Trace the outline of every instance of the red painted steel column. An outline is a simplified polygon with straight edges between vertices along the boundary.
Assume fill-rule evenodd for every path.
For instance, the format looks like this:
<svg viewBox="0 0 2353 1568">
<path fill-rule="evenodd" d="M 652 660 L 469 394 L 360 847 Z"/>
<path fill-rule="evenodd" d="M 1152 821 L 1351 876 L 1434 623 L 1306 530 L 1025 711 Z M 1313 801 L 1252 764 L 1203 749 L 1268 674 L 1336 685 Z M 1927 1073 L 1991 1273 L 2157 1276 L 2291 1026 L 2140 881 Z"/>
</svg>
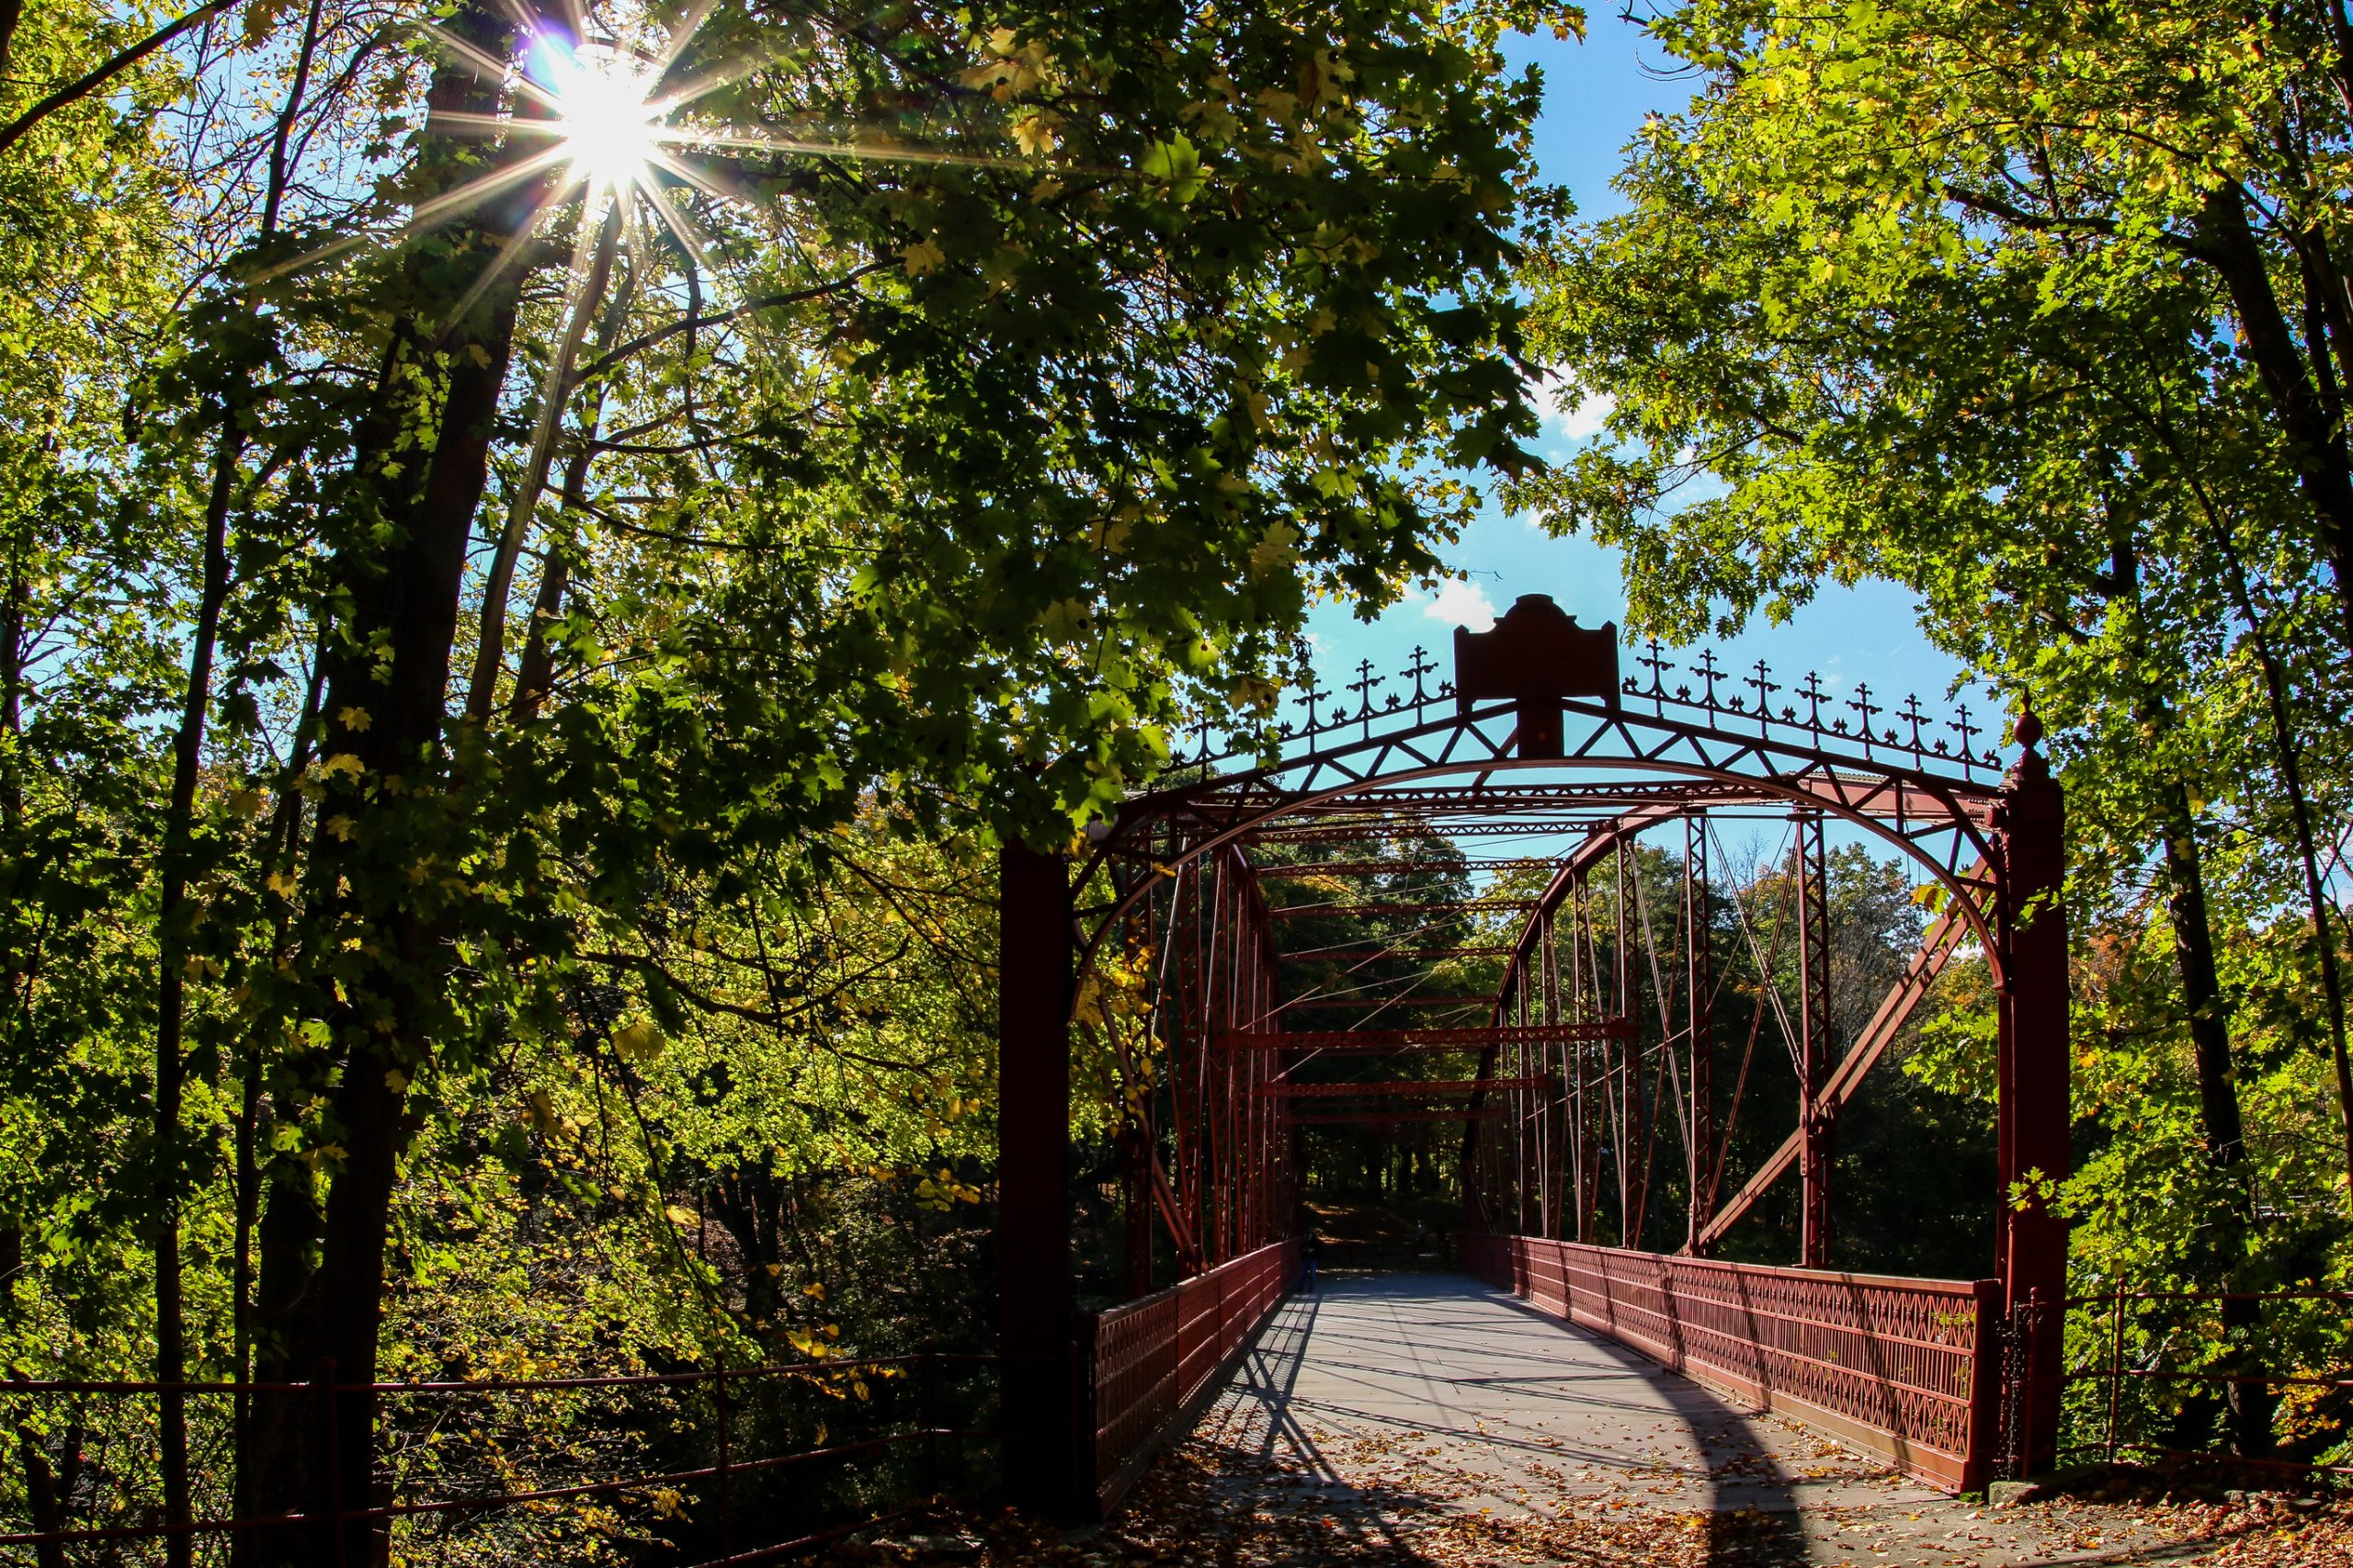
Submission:
<svg viewBox="0 0 2353 1568">
<path fill-rule="evenodd" d="M 1072 1339 L 1071 1195 L 1069 1179 L 1070 1021 L 1074 958 L 1071 891 L 1066 861 L 1015 844 L 1000 852 L 998 1199 L 999 1340 L 1007 1363 L 1003 1373 L 1004 1480 L 1009 1502 L 1036 1512 L 1058 1516 L 1069 1509 L 1090 1445 L 1077 1442 Z"/>
<path fill-rule="evenodd" d="M 2040 722 L 2029 711 L 2016 726 L 2022 751 L 1995 816 L 2000 872 L 1997 904 L 2006 973 L 1998 1000 L 1999 1107 L 1997 1125 L 2001 1224 L 1998 1271 L 2007 1311 L 2040 1303 L 2029 1387 L 2023 1399 L 2022 1460 L 2029 1473 L 2049 1469 L 2055 1460 L 2060 1413 L 2062 1301 L 2066 1288 L 2067 1221 L 2052 1210 L 2039 1187 L 2070 1173 L 2071 1071 L 2068 938 L 2063 888 L 2065 865 L 2063 794 L 2035 746 L 2042 733 Z"/>
</svg>

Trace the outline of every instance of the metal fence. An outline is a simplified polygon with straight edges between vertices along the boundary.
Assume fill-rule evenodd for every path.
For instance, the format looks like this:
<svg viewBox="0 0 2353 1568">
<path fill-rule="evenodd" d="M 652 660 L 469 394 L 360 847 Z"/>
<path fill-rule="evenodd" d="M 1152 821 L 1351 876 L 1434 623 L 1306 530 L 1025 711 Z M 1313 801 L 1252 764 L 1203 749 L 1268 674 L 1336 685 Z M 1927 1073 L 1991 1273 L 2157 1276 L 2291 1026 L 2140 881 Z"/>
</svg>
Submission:
<svg viewBox="0 0 2353 1568">
<path fill-rule="evenodd" d="M 1257 1249 L 1177 1285 L 1095 1315 L 1081 1325 L 1078 1348 L 1091 1400 L 1090 1485 L 1098 1509 L 1110 1510 L 1151 1456 L 1154 1443 L 1236 1358 L 1299 1278 L 1301 1244 L 1295 1238 Z"/>
<path fill-rule="evenodd" d="M 1544 1310 L 1605 1335 L 1694 1380 L 1811 1426 L 1949 1492 L 1973 1490 L 1989 1479 L 1997 1434 L 1997 1306 L 1995 1282 L 1918 1279 L 1757 1267 L 1516 1236 L 1464 1234 L 1460 1252 L 1470 1271 Z"/>
<path fill-rule="evenodd" d="M 2067 1391 L 2064 1455 L 2075 1459 L 2221 1460 L 2262 1470 L 2353 1476 L 2353 1464 L 2343 1458 L 2353 1442 L 2353 1292 L 2304 1290 L 2253 1292 L 2126 1290 L 2070 1296 L 2065 1306 L 2063 1377 Z M 2238 1452 L 2229 1406 L 2249 1397 L 2261 1403 L 2259 1451 Z"/>
<path fill-rule="evenodd" d="M 229 1480 L 202 1476 L 197 1517 L 176 1527 L 164 1520 L 151 1480 L 119 1463 L 80 1499 L 59 1495 L 55 1465 L 44 1461 L 51 1484 L 12 1518 L 0 1515 L 0 1562 L 159 1562 L 166 1537 L 190 1536 L 198 1562 L 227 1561 L 233 1539 L 248 1534 L 274 1537 L 279 1552 L 341 1567 L 357 1523 L 396 1530 L 395 1555 L 408 1561 L 475 1561 L 555 1543 L 566 1521 L 634 1542 L 638 1560 L 712 1567 L 770 1562 L 976 1489 L 974 1450 L 995 1443 L 994 1377 L 997 1357 L 928 1352 L 895 1358 L 618 1376 L 345 1384 L 329 1376 L 290 1384 L 15 1380 L 0 1385 L 20 1443 L 33 1428 L 79 1426 L 97 1402 L 112 1413 L 169 1392 L 221 1405 L 222 1435 L 269 1403 L 330 1434 L 337 1398 L 372 1393 L 381 1403 L 384 1454 L 374 1497 L 349 1499 L 332 1490 L 298 1512 L 241 1512 Z M 602 1401 L 593 1420 L 602 1437 L 623 1426 L 666 1432 L 668 1451 L 689 1461 L 622 1473 L 608 1445 L 552 1456 L 516 1451 L 498 1436 L 543 1427 L 549 1401 Z M 450 1433 L 483 1435 L 491 1463 L 446 1463 L 434 1451 Z M 63 1468 L 91 1480 L 84 1455 L 68 1451 Z M 779 1446 L 777 1435 L 793 1430 L 804 1440 Z M 83 1413 L 61 1424 L 59 1404 Z"/>
</svg>

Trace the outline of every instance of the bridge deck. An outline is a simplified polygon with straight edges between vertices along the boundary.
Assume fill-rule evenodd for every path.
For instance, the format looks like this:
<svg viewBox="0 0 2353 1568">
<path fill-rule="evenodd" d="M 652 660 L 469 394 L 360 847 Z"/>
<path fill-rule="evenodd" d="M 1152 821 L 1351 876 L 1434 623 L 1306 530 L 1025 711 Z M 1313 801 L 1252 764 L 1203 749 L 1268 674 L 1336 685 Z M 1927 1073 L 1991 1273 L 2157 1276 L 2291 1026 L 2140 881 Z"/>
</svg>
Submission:
<svg viewBox="0 0 2353 1568">
<path fill-rule="evenodd" d="M 1554 1562 L 1586 1561 L 1937 1564 L 2138 1561 L 2158 1543 L 2121 1511 L 2077 1505 L 1995 1512 L 1950 1500 L 1773 1416 L 1750 1414 L 1603 1339 L 1540 1315 L 1510 1295 L 1461 1275 L 1327 1276 L 1322 1294 L 1286 1302 L 1176 1460 L 1186 1486 L 1206 1484 L 1241 1539 L 1242 1561 Z M 1139 1490 L 1133 1527 L 1150 1534 L 1169 1496 L 1165 1477 Z"/>
</svg>

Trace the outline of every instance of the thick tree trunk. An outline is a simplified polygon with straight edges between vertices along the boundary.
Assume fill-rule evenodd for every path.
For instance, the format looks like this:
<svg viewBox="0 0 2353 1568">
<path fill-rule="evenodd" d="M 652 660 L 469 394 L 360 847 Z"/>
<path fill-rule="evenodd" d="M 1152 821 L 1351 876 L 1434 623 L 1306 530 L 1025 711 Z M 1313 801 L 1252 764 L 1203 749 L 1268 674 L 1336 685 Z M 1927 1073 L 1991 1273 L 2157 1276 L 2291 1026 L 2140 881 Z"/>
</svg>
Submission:
<svg viewBox="0 0 2353 1568">
<path fill-rule="evenodd" d="M 2244 348 L 2264 386 L 2298 468 L 2299 483 L 2313 517 L 2317 539 L 2333 569 L 2345 647 L 2353 653 L 2353 471 L 2337 416 L 2322 394 L 2275 290 L 2262 249 L 2251 228 L 2243 194 L 2236 185 L 2225 181 L 2208 194 L 2197 230 L 2198 254 L 2222 279 L 2242 329 Z"/>
<path fill-rule="evenodd" d="M 256 1236 L 256 1286 L 252 1315 L 255 1383 L 283 1384 L 307 1381 L 317 1370 L 311 1300 L 320 1226 L 315 1180 L 308 1165 L 290 1160 L 272 1172 Z M 320 1450 L 316 1402 L 306 1394 L 270 1392 L 251 1394 L 238 1452 L 237 1514 L 244 1518 L 301 1511 L 316 1492 L 312 1466 Z M 307 1533 L 290 1528 L 283 1531 L 238 1531 L 231 1540 L 232 1561 L 242 1568 L 274 1562 L 297 1563 L 314 1557 Z"/>
<path fill-rule="evenodd" d="M 2243 1113 L 2234 1068 L 2227 1004 L 2222 993 L 2202 878 L 2202 863 L 2187 792 L 2177 784 L 2168 791 L 2163 834 L 2169 891 L 2168 908 L 2196 1070 L 2209 1165 L 2220 1179 L 2224 1213 L 2214 1230 L 2217 1282 L 2224 1291 L 2244 1290 L 2251 1282 L 2243 1278 L 2247 1239 L 2254 1223 L 2253 1192 L 2246 1174 Z M 2263 1383 L 2231 1384 L 2228 1396 L 2234 1448 L 2241 1454 L 2260 1455 L 2270 1451 L 2276 1399 Z M 2243 1334 L 2257 1325 L 2254 1301 L 2225 1301 L 2220 1312 L 2225 1330 Z M 2249 1357 L 2234 1369 L 2244 1377 L 2260 1371 L 2259 1358 Z"/>
<path fill-rule="evenodd" d="M 325 1200 L 314 1208 L 308 1184 L 287 1172 L 275 1184 L 264 1224 L 256 1326 L 267 1344 L 258 1379 L 331 1377 L 347 1392 L 332 1400 L 324 1424 L 287 1399 L 258 1400 L 244 1470 L 263 1507 L 351 1512 L 373 1501 L 377 1380 L 387 1236 L 399 1159 L 411 1136 L 406 1084 L 429 1064 L 447 1014 L 447 921 L 420 904 L 440 882 L 430 869 L 450 827 L 449 776 L 439 756 L 468 543 L 484 489 L 499 396 L 510 359 L 519 280 L 512 277 L 484 291 L 457 321 L 447 319 L 526 215 L 514 202 L 471 217 L 411 271 L 417 296 L 357 434 L 352 502 L 390 525 L 388 546 L 357 525 L 336 567 L 348 611 L 324 658 L 324 756 L 349 759 L 320 805 L 304 880 L 305 952 L 337 954 L 328 1046 L 292 1066 L 312 1090 L 330 1093 L 335 1149 L 319 1151 Z M 322 1549 L 355 1568 L 384 1562 L 390 1533 L 379 1523 L 347 1521 L 338 1540 L 286 1532 L 258 1547 L 262 1563 L 315 1562 Z M 497 88 L 460 62 L 439 72 L 429 97 L 436 115 L 484 115 L 497 109 Z M 447 25 L 487 58 L 504 59 L 513 45 L 513 25 L 504 16 L 471 6 Z M 404 443 L 423 447 L 423 461 L 386 462 Z"/>
</svg>

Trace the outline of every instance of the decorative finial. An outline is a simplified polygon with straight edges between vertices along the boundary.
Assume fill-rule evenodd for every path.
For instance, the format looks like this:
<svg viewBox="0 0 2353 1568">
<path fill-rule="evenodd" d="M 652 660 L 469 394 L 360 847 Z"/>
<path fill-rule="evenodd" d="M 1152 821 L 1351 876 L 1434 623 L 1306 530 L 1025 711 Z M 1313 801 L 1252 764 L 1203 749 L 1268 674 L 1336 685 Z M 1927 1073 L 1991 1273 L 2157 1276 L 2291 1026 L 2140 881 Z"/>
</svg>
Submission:
<svg viewBox="0 0 2353 1568">
<path fill-rule="evenodd" d="M 2031 709 L 2031 697 L 2022 697 L 2019 715 L 2014 726 L 2015 738 L 2021 747 L 2031 751 L 2044 736 L 2044 725 Z"/>
<path fill-rule="evenodd" d="M 2018 717 L 2013 726 L 2013 735 L 2021 751 L 2008 776 L 2012 786 L 2047 783 L 2052 778 L 2051 763 L 2035 748 L 2045 733 L 2044 724 L 2032 710 L 2030 697 L 2021 693 Z"/>
</svg>

